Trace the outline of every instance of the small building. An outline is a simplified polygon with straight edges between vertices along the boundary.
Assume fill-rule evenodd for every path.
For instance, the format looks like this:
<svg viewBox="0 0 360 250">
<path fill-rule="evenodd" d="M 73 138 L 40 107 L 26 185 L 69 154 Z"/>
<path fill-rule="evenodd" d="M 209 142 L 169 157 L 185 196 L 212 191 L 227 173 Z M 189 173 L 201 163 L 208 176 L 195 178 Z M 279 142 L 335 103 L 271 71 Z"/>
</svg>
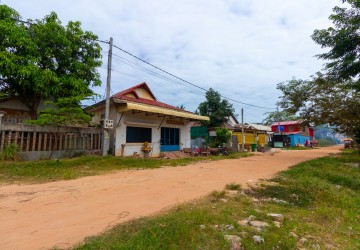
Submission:
<svg viewBox="0 0 360 250">
<path fill-rule="evenodd" d="M 6 124 L 21 124 L 25 121 L 31 119 L 30 113 L 28 107 L 22 102 L 21 102 L 19 98 L 2 97 L 1 99 L 0 97 L 0 111 L 3 113 L 3 117 L 2 122 Z"/>
<path fill-rule="evenodd" d="M 191 141 L 190 130 L 192 122 L 197 121 L 209 121 L 208 117 L 199 115 L 158 101 L 146 83 L 145 82 L 125 90 L 114 95 L 110 98 L 110 118 L 113 122 L 114 126 L 110 133 L 110 148 L 115 156 L 130 156 L 136 154 L 145 155 L 144 147 L 144 143 L 151 149 L 150 156 L 154 157 L 159 156 L 161 152 L 176 151 L 191 147 Z M 104 121 L 105 105 L 105 101 L 101 101 L 87 109 L 94 114 L 93 121 L 96 124 L 100 124 Z"/>
<path fill-rule="evenodd" d="M 314 128 L 313 128 L 309 126 L 303 125 L 301 121 L 286 121 L 282 122 L 271 124 L 271 128 L 272 132 L 283 135 L 286 135 L 288 138 L 287 142 L 289 144 L 283 146 L 289 146 L 294 147 L 299 144 L 304 145 L 306 144 L 306 140 L 310 145 L 310 143 L 314 138 Z"/>
<path fill-rule="evenodd" d="M 256 124 L 251 124 L 245 123 L 244 126 L 244 143 L 247 147 L 251 144 L 256 144 L 260 146 L 264 146 L 268 143 L 270 138 L 271 128 L 267 126 Z M 238 139 L 238 143 L 242 145 L 242 126 L 241 124 L 237 124 L 236 126 L 235 124 L 235 130 L 232 135 L 236 135 Z"/>
</svg>

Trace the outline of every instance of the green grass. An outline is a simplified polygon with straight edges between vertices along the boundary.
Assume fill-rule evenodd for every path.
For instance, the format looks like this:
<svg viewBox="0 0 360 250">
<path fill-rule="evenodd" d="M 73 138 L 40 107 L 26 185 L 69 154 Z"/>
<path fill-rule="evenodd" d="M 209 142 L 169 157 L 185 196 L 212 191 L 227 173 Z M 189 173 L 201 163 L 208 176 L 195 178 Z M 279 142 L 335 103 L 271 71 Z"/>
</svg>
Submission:
<svg viewBox="0 0 360 250">
<path fill-rule="evenodd" d="M 315 249 L 319 247 L 323 249 L 360 249 L 360 175 L 359 156 L 357 152 L 349 150 L 339 155 L 317 159 L 299 164 L 250 190 L 246 190 L 234 196 L 228 196 L 222 191 L 215 191 L 206 198 L 176 207 L 169 211 L 152 217 L 143 218 L 119 225 L 98 236 L 90 237 L 81 245 L 75 247 L 75 249 L 230 249 L 230 243 L 225 240 L 224 235 L 228 234 L 241 236 L 241 244 L 244 249 Z M 237 223 L 251 215 L 256 216 L 256 220 L 266 221 L 270 226 L 260 232 L 249 226 L 243 226 Z M 267 213 L 278 213 L 283 214 L 285 218 L 280 228 L 276 227 Z M 256 244 L 252 238 L 256 234 L 264 238 L 264 243 Z M 288 203 L 277 203 L 271 198 L 277 198 Z M 227 188 L 234 187 L 236 183 L 230 183 Z M 307 238 L 306 242 L 301 243 L 301 238 Z M 290 233 L 296 234 L 298 238 L 294 238 Z"/>
<path fill-rule="evenodd" d="M 308 147 L 289 147 L 287 148 L 282 148 L 282 150 L 311 150 L 316 148 Z"/>
<path fill-rule="evenodd" d="M 38 183 L 62 180 L 74 179 L 86 176 L 96 175 L 119 170 L 158 168 L 164 166 L 182 166 L 201 161 L 208 160 L 234 159 L 247 156 L 247 153 L 235 153 L 228 156 L 219 156 L 201 157 L 183 158 L 170 160 L 170 159 L 141 158 L 123 157 L 117 157 L 109 156 L 105 157 L 93 156 L 83 156 L 69 159 L 51 160 L 44 160 L 29 162 L 0 162 L 0 183 Z"/>
</svg>

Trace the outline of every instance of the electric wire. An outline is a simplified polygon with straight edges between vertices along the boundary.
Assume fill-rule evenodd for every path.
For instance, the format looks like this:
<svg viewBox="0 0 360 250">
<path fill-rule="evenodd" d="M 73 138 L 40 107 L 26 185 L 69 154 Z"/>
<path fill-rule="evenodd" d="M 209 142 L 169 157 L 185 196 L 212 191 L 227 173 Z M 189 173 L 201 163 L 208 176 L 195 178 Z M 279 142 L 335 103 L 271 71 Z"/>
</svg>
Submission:
<svg viewBox="0 0 360 250">
<path fill-rule="evenodd" d="M 117 49 L 128 55 L 158 70 L 175 78 L 192 86 L 207 92 L 208 90 L 198 85 L 188 81 L 169 72 L 153 64 L 148 62 L 118 46 L 113 44 L 112 46 Z M 242 104 L 247 106 L 262 109 L 273 110 L 277 108 L 274 108 L 264 107 L 247 103 L 236 100 L 222 95 L 219 95 L 223 98 L 233 102 Z M 20 20 L 20 19 L 11 18 L 11 19 L 19 22 L 28 24 L 33 25 L 38 25 L 35 23 L 33 23 L 29 21 Z M 110 42 L 105 40 L 96 39 L 92 39 L 95 41 L 106 44 L 110 44 Z"/>
<path fill-rule="evenodd" d="M 199 93 L 203 94 L 205 92 L 194 88 L 185 84 L 172 79 L 163 75 L 159 73 L 142 66 L 138 65 L 137 64 L 119 56 L 118 57 L 120 58 L 112 58 L 116 61 L 121 62 L 129 66 L 137 69 L 144 72 L 157 77 L 164 80 L 170 81 L 173 83 L 175 83 L 183 86 Z"/>
<path fill-rule="evenodd" d="M 123 49 L 118 46 L 113 44 L 113 47 L 121 51 L 126 54 L 127 54 L 136 59 L 156 69 L 173 77 L 190 85 L 205 91 L 206 93 L 208 90 L 196 84 L 190 82 L 167 71 L 153 64 L 146 61 L 127 51 Z M 247 103 L 246 103 L 221 95 L 221 97 L 230 101 L 257 108 L 264 109 L 274 110 L 276 108 L 271 108 L 259 106 Z"/>
</svg>

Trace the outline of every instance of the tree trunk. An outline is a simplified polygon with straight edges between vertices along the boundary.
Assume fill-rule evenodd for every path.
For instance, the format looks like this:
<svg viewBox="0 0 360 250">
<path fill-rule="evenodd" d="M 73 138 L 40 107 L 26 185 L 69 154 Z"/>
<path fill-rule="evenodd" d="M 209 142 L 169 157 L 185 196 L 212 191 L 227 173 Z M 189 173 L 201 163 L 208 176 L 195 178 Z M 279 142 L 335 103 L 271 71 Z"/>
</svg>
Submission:
<svg viewBox="0 0 360 250">
<path fill-rule="evenodd" d="M 38 117 L 37 110 L 34 110 L 32 107 L 30 110 L 29 108 L 29 112 L 30 114 L 31 120 L 37 120 Z"/>
</svg>

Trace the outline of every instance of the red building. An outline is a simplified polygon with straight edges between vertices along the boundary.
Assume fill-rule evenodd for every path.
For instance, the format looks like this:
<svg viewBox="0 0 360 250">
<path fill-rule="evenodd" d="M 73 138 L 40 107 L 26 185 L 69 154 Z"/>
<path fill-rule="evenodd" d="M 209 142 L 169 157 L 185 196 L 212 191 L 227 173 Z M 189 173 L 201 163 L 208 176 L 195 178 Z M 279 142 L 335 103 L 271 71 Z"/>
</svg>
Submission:
<svg viewBox="0 0 360 250">
<path fill-rule="evenodd" d="M 280 133 L 289 137 L 290 146 L 294 146 L 297 144 L 306 144 L 307 140 L 309 144 L 314 138 L 314 128 L 307 126 L 302 125 L 300 121 L 283 121 L 285 122 L 276 123 L 272 124 L 271 127 L 272 132 L 277 133 L 281 132 Z"/>
</svg>

